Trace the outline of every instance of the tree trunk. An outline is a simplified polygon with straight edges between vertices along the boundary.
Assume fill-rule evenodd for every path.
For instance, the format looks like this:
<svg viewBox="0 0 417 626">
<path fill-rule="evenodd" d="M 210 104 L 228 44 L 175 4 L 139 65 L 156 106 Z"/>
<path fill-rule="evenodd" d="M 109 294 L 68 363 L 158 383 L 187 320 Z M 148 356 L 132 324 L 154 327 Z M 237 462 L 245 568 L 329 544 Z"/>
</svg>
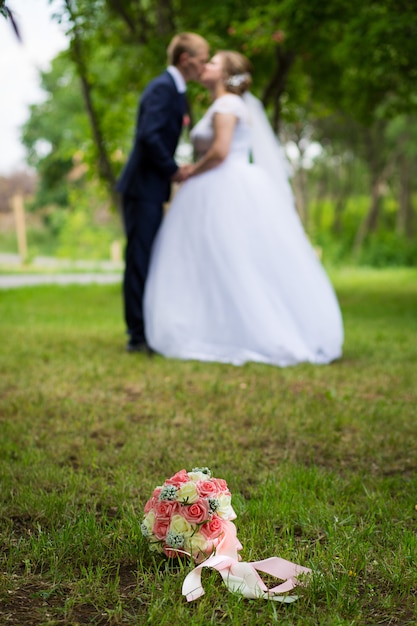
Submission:
<svg viewBox="0 0 417 626">
<path fill-rule="evenodd" d="M 306 229 L 309 221 L 308 196 L 307 191 L 306 176 L 305 169 L 301 166 L 295 173 L 293 178 L 293 182 L 295 201 L 297 211 L 303 224 Z"/>
<path fill-rule="evenodd" d="M 385 190 L 386 182 L 389 173 L 392 168 L 392 162 L 384 160 L 383 143 L 384 122 L 379 122 L 374 128 L 365 130 L 366 151 L 366 155 L 369 168 L 371 182 L 370 186 L 371 197 L 371 201 L 368 212 L 359 227 L 356 233 L 353 246 L 353 254 L 357 255 L 362 247 L 365 240 L 368 234 L 375 231 L 377 226 L 382 204 L 382 200 Z"/>
<path fill-rule="evenodd" d="M 411 181 L 411 173 L 409 160 L 406 156 L 402 155 L 399 159 L 399 206 L 397 214 L 396 227 L 397 233 L 412 238 L 414 233 L 414 214 L 412 202 Z"/>
<path fill-rule="evenodd" d="M 333 234 L 340 235 L 343 229 L 342 219 L 344 210 L 346 205 L 347 198 L 351 195 L 354 185 L 352 181 L 352 171 L 349 163 L 345 163 L 344 169 L 342 165 L 339 169 L 340 185 L 339 192 L 336 197 L 332 229 Z"/>
<path fill-rule="evenodd" d="M 107 0 L 108 7 L 125 23 L 133 39 L 139 43 L 145 45 L 147 44 L 149 39 L 148 34 L 150 30 L 150 25 L 147 20 L 146 14 L 144 10 L 140 9 L 137 16 L 130 12 L 125 5 L 127 4 L 120 0 Z"/>
<path fill-rule="evenodd" d="M 334 235 L 339 235 L 342 233 L 342 217 L 344 209 L 346 202 L 346 196 L 344 192 L 343 195 L 339 195 L 337 199 L 335 204 L 334 215 L 333 221 L 331 229 Z"/>
<path fill-rule="evenodd" d="M 329 195 L 328 188 L 328 176 L 326 172 L 322 176 L 318 181 L 314 201 L 315 206 L 316 206 L 314 214 L 315 218 L 315 228 L 319 231 L 321 231 L 323 227 L 322 225 L 323 219 L 323 204 L 328 196 Z"/>
<path fill-rule="evenodd" d="M 157 4 L 156 12 L 157 16 L 157 33 L 159 37 L 164 37 L 175 32 L 175 27 L 173 9 L 171 0 L 159 0 Z"/>
<path fill-rule="evenodd" d="M 365 240 L 369 233 L 375 231 L 379 217 L 382 201 L 381 203 L 383 192 L 383 181 L 378 177 L 373 181 L 371 189 L 371 203 L 367 214 L 357 230 L 353 246 L 353 252 L 356 256 L 362 247 Z"/>
<path fill-rule="evenodd" d="M 276 65 L 275 70 L 263 94 L 262 101 L 265 107 L 272 101 L 273 107 L 273 117 L 272 126 L 277 133 L 279 129 L 281 108 L 280 103 L 280 99 L 285 89 L 288 75 L 296 57 L 295 53 L 291 51 L 284 52 L 280 46 L 277 46 L 276 51 Z"/>
<path fill-rule="evenodd" d="M 85 104 L 89 118 L 94 140 L 96 146 L 98 158 L 98 168 L 100 177 L 106 182 L 110 196 L 115 207 L 120 211 L 120 198 L 115 190 L 116 180 L 106 148 L 105 143 L 98 116 L 95 110 L 92 99 L 92 87 L 82 67 L 79 66 L 79 72 Z"/>
<path fill-rule="evenodd" d="M 91 82 L 89 81 L 87 69 L 82 49 L 82 39 L 76 21 L 76 17 L 72 9 L 70 1 L 66 0 L 66 5 L 71 19 L 74 25 L 72 32 L 71 50 L 73 60 L 76 66 L 81 82 L 83 96 L 92 131 L 93 137 L 97 152 L 98 162 L 98 170 L 100 178 L 106 182 L 111 199 L 115 207 L 120 211 L 121 207 L 120 195 L 115 190 L 116 180 L 108 153 L 106 147 L 104 137 L 101 129 L 99 117 L 94 106 L 92 95 L 93 89 Z"/>
</svg>

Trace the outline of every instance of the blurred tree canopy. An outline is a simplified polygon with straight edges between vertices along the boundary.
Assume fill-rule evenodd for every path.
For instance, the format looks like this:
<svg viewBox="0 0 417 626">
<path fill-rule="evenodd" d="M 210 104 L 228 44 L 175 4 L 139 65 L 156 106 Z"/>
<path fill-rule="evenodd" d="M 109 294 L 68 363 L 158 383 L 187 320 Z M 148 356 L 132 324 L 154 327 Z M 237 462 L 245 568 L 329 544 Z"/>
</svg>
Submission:
<svg viewBox="0 0 417 626">
<path fill-rule="evenodd" d="M 254 91 L 264 102 L 276 131 L 286 129 L 286 138 L 299 143 L 302 137 L 320 142 L 324 149 L 337 146 L 340 155 L 354 155 L 367 170 L 370 204 L 362 225 L 358 225 L 356 245 L 360 244 L 377 221 L 383 184 L 399 170 L 395 164 L 402 162 L 402 172 L 411 171 L 415 156 L 411 147 L 404 151 L 407 123 L 414 125 L 417 106 L 417 3 L 413 0 L 331 0 L 284 0 L 262 1 L 224 0 L 210 2 L 179 0 L 49 0 L 55 11 L 55 18 L 66 27 L 69 49 L 57 57 L 50 71 L 41 75 L 47 98 L 44 103 L 32 106 L 30 118 L 23 131 L 23 140 L 28 149 L 30 163 L 36 167 L 42 179 L 40 194 L 46 202 L 48 192 L 60 203 L 65 203 L 65 178 L 74 166 L 74 154 L 83 160 L 91 176 L 98 176 L 106 185 L 113 204 L 117 204 L 114 183 L 128 154 L 133 136 L 136 109 L 140 94 L 147 82 L 166 67 L 166 46 L 177 31 L 195 31 L 208 39 L 212 49 L 238 49 L 249 57 L 254 65 Z M 403 200 L 402 217 L 396 221 L 412 234 L 413 211 L 411 194 L 414 182 L 409 177 L 401 183 L 399 175 L 392 184 Z M 207 104 L 207 96 L 201 87 L 190 84 L 190 97 L 197 117 Z"/>
</svg>

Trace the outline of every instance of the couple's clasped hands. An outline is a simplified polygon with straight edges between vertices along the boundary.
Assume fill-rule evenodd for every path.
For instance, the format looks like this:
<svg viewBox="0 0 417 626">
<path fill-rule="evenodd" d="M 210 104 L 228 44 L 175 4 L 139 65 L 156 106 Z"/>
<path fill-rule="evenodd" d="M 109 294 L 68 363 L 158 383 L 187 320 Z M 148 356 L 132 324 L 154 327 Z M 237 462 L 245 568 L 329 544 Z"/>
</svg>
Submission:
<svg viewBox="0 0 417 626">
<path fill-rule="evenodd" d="M 179 167 L 178 169 L 172 177 L 171 179 L 173 182 L 180 183 L 185 181 L 193 174 L 194 168 L 193 164 L 187 164 Z"/>
</svg>

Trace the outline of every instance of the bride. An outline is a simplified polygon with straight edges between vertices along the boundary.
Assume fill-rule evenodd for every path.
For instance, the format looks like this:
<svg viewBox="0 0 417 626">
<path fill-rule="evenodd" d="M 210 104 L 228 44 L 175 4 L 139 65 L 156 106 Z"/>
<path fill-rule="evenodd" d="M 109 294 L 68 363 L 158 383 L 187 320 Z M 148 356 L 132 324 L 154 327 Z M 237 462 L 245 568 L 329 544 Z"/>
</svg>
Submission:
<svg viewBox="0 0 417 626">
<path fill-rule="evenodd" d="M 168 357 L 230 363 L 237 365 L 252 361 L 284 366 L 305 362 L 324 364 L 340 357 L 343 340 L 343 324 L 337 300 L 328 278 L 304 232 L 295 210 L 281 149 L 270 127 L 260 102 L 247 92 L 251 82 L 249 61 L 237 52 L 223 51 L 216 54 L 206 66 L 200 80 L 211 92 L 214 101 L 192 132 L 192 140 L 199 159 L 187 168 L 188 179 L 177 192 L 155 241 L 145 293 L 145 324 L 147 340 L 152 349 Z"/>
</svg>

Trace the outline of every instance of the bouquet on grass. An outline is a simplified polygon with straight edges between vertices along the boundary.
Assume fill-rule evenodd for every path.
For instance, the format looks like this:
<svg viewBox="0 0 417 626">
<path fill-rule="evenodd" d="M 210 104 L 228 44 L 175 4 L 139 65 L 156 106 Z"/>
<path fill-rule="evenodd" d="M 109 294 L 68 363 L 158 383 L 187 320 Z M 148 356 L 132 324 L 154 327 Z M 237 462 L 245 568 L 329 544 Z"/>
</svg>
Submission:
<svg viewBox="0 0 417 626">
<path fill-rule="evenodd" d="M 211 567 L 219 571 L 228 590 L 242 594 L 245 598 L 261 598 L 284 602 L 293 602 L 298 596 L 280 595 L 291 590 L 297 585 L 302 583 L 296 577 L 301 574 L 308 574 L 311 570 L 277 557 L 273 557 L 257 562 L 242 562 L 238 553 L 242 546 L 237 538 L 234 520 L 236 515 L 231 505 L 231 495 L 225 480 L 212 477 L 209 468 L 194 468 L 190 473 L 183 469 L 154 489 L 152 496 L 146 503 L 141 528 L 142 533 L 149 543 L 150 549 L 172 558 L 187 555 L 192 558 L 196 566 L 186 577 L 183 583 L 182 592 L 188 601 L 195 600 L 205 593 L 200 579 L 202 568 Z M 279 585 L 268 589 L 260 577 L 258 570 L 286 581 Z"/>
<path fill-rule="evenodd" d="M 200 563 L 210 556 L 220 543 L 228 528 L 228 523 L 237 517 L 231 505 L 231 495 L 225 480 L 212 477 L 209 468 L 194 468 L 190 473 L 183 469 L 154 489 L 152 496 L 145 505 L 145 513 L 141 528 L 142 533 L 147 540 L 152 551 L 163 553 L 169 557 L 190 556 L 196 563 Z"/>
</svg>

